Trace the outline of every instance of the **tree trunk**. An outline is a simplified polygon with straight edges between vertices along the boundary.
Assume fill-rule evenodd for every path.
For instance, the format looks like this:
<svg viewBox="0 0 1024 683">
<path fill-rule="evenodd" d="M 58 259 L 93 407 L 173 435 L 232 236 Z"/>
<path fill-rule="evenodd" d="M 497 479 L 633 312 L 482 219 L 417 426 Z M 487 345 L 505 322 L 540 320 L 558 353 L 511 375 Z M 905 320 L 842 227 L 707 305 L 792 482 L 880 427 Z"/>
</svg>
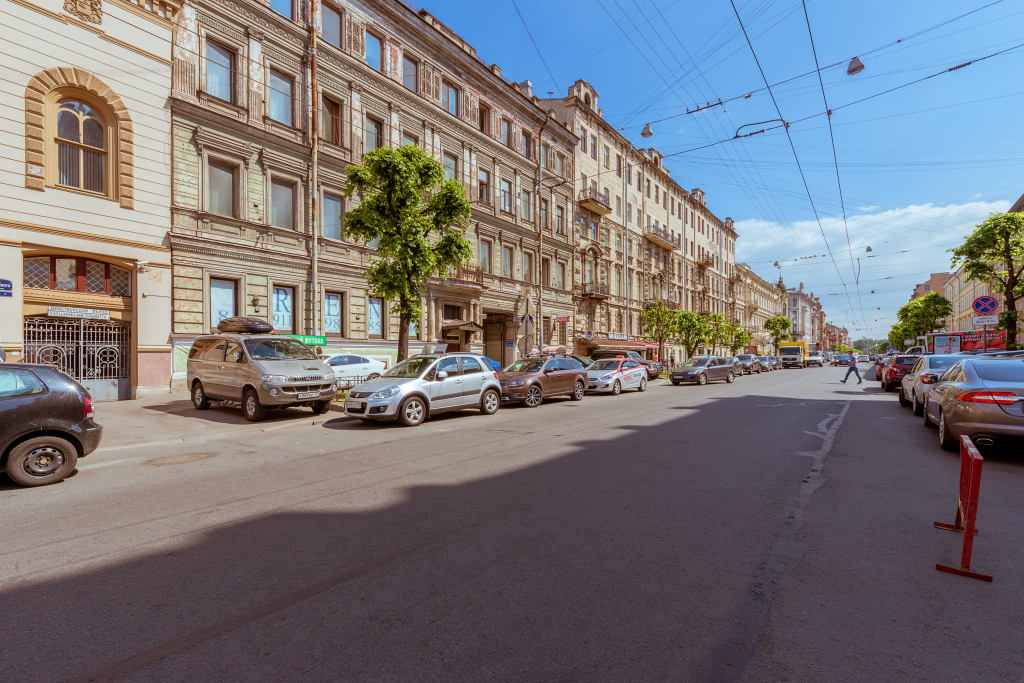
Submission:
<svg viewBox="0 0 1024 683">
<path fill-rule="evenodd" d="M 1010 254 L 1009 236 L 1004 240 L 1006 257 L 1007 278 L 1004 284 L 1004 305 L 1008 315 L 1006 337 L 1006 350 L 1013 350 L 1017 349 L 1017 333 L 1018 327 L 1017 323 L 1016 306 L 1017 297 L 1015 295 L 1017 280 L 1015 272 L 1015 265 Z"/>
<path fill-rule="evenodd" d="M 409 341 L 409 330 L 412 319 L 411 315 L 405 311 L 405 301 L 400 299 L 400 304 L 403 310 L 400 314 L 399 334 L 398 343 L 397 361 L 400 362 L 404 360 L 408 357 Z"/>
</svg>

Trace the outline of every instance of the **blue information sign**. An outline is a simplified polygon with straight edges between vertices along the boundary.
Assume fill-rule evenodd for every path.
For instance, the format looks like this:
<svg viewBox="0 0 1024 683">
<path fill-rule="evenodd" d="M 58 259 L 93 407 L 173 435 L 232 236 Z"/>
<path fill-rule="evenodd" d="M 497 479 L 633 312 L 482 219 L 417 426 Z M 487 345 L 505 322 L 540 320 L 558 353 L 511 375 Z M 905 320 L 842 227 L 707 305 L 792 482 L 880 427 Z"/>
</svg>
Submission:
<svg viewBox="0 0 1024 683">
<path fill-rule="evenodd" d="M 13 297 L 13 285 L 11 280 L 4 279 L 0 279 L 0 297 Z"/>
</svg>

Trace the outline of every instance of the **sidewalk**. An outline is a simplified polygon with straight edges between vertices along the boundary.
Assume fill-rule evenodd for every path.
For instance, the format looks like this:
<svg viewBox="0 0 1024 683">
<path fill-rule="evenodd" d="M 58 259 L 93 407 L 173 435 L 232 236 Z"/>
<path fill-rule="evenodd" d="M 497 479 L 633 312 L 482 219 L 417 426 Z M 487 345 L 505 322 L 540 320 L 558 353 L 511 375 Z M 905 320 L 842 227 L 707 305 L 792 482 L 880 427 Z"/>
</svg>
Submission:
<svg viewBox="0 0 1024 683">
<path fill-rule="evenodd" d="M 104 427 L 103 436 L 98 452 L 147 444 L 183 441 L 319 424 L 342 416 L 335 412 L 316 416 L 309 408 L 296 408 L 268 411 L 266 418 L 258 423 L 248 422 L 239 408 L 213 405 L 206 411 L 198 411 L 192 406 L 189 392 L 176 392 L 137 400 L 94 403 L 95 421 Z"/>
</svg>

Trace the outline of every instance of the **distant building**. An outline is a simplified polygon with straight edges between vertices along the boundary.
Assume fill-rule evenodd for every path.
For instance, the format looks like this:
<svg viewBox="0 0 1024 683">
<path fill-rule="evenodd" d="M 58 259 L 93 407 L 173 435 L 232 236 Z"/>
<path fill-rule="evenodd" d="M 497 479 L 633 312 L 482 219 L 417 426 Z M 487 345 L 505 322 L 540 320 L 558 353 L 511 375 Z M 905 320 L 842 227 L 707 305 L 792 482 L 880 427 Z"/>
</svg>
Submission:
<svg viewBox="0 0 1024 683">
<path fill-rule="evenodd" d="M 952 273 L 932 273 L 926 282 L 916 285 L 910 300 L 913 300 L 927 295 L 932 292 L 937 292 L 941 294 L 944 286 L 948 280 L 952 277 Z"/>
<path fill-rule="evenodd" d="M 824 339 L 824 319 L 820 300 L 811 292 L 805 292 L 802 281 L 796 290 L 786 292 L 784 314 L 788 316 L 792 324 L 790 331 L 792 341 L 813 342 L 822 343 Z"/>
</svg>

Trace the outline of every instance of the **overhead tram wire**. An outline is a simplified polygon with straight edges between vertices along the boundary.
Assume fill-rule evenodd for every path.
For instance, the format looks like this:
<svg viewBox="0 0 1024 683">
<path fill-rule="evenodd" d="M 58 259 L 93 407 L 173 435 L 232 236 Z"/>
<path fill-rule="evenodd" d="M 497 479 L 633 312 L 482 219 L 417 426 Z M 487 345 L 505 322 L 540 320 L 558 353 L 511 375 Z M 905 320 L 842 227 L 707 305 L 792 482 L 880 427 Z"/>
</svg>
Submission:
<svg viewBox="0 0 1024 683">
<path fill-rule="evenodd" d="M 837 274 L 847 294 L 848 301 L 852 307 L 852 302 L 849 298 L 848 289 L 833 255 L 816 209 L 793 142 L 788 130 L 788 124 L 786 124 L 785 129 L 795 160 L 809 200 L 820 230 L 826 248 L 829 253 Z M 780 119 L 784 119 L 776 102 L 752 45 L 747 34 L 733 0 L 729 0 L 749 46 L 763 80 L 767 88 Z"/>
<path fill-rule="evenodd" d="M 820 66 L 818 60 L 805 0 L 801 0 L 815 63 L 820 88 L 827 113 L 831 144 L 844 225 L 849 251 L 850 262 L 852 271 L 856 273 L 856 267 L 853 260 L 853 249 L 851 244 L 839 169 L 833 132 L 831 124 L 831 111 L 828 106 L 827 97 L 824 89 Z M 854 281 L 858 298 L 858 303 L 862 317 L 864 316 L 863 307 L 859 289 L 859 277 Z"/>
<path fill-rule="evenodd" d="M 520 10 L 515 0 L 510 0 L 523 26 L 541 61 L 548 73 L 556 92 L 558 92 L 557 80 L 549 67 Z"/>
</svg>

